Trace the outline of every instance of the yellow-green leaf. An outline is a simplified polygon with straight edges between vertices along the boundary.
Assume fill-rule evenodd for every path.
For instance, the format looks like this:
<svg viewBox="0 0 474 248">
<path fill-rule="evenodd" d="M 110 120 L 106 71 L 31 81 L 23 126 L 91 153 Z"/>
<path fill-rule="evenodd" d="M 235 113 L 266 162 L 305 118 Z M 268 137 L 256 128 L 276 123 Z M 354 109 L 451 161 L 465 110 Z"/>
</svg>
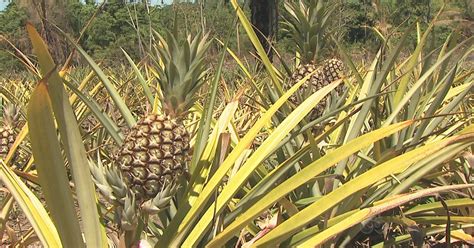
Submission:
<svg viewBox="0 0 474 248">
<path fill-rule="evenodd" d="M 449 138 L 423 146 L 385 162 L 355 178 L 344 184 L 335 190 L 319 199 L 315 202 L 281 224 L 271 231 L 256 243 L 257 246 L 272 246 L 285 239 L 312 220 L 330 209 L 348 197 L 369 186 L 374 184 L 388 176 L 402 172 L 412 164 L 454 143 L 468 143 L 474 141 L 472 132 L 471 134 L 456 136 Z"/>
<path fill-rule="evenodd" d="M 55 125 L 49 96 L 45 82 L 40 82 L 32 94 L 28 107 L 27 118 L 30 128 L 30 137 L 33 154 L 35 159 L 39 182 L 49 210 L 52 218 L 56 226 L 64 247 L 84 247 L 79 222 L 76 216 L 76 212 L 67 174 L 64 162 L 62 156 Z"/>
<path fill-rule="evenodd" d="M 294 129 L 297 124 L 330 92 L 339 85 L 343 81 L 339 80 L 324 87 L 310 96 L 293 111 L 272 133 L 262 144 L 248 160 L 244 163 L 236 174 L 232 176 L 227 184 L 220 193 L 217 199 L 200 219 L 183 244 L 184 247 L 188 246 L 195 245 L 200 239 L 213 220 L 215 212 L 220 213 L 226 205 L 247 180 L 252 173 L 260 164 L 275 148 L 284 137 Z"/>
<path fill-rule="evenodd" d="M 443 186 L 439 187 L 420 190 L 416 192 L 402 195 L 399 195 L 391 200 L 382 204 L 373 207 L 367 208 L 360 210 L 338 223 L 322 231 L 298 246 L 299 247 L 315 247 L 320 245 L 334 236 L 346 230 L 351 227 L 356 225 L 370 218 L 380 214 L 386 211 L 414 200 L 420 198 L 435 194 L 444 191 L 457 190 L 465 188 L 474 187 L 474 184 L 465 184 L 461 185 L 457 185 Z"/>
<path fill-rule="evenodd" d="M 233 222 L 212 240 L 208 247 L 221 247 L 230 238 L 254 218 L 279 199 L 283 197 L 301 185 L 307 182 L 337 163 L 363 148 L 372 144 L 376 141 L 403 129 L 404 128 L 412 124 L 412 121 L 405 121 L 407 122 L 398 123 L 385 128 L 382 128 L 359 137 L 351 141 L 312 163 L 299 172 L 276 187 L 259 201 L 242 214 Z"/>
<path fill-rule="evenodd" d="M 30 223 L 39 239 L 45 247 L 62 247 L 60 238 L 56 229 L 46 210 L 44 209 L 43 205 L 30 189 L 25 184 L 5 163 L 1 162 L 0 167 L 0 179 L 6 186 L 10 193 L 11 193 Z"/>
<path fill-rule="evenodd" d="M 38 59 L 40 70 L 43 76 L 49 74 L 47 78 L 47 83 L 48 87 L 44 87 L 47 93 L 59 130 L 62 143 L 70 165 L 72 169 L 72 173 L 83 226 L 84 235 L 87 246 L 92 247 L 103 247 L 107 246 L 107 242 L 104 228 L 100 222 L 96 202 L 95 190 L 90 171 L 89 172 L 88 161 L 84 146 L 75 115 L 70 104 L 69 99 L 63 85 L 62 79 L 56 70 L 56 66 L 51 56 L 45 43 L 32 25 L 28 23 L 27 31 Z M 29 127 L 31 132 L 32 127 L 38 127 L 34 121 L 29 121 Z"/>
</svg>

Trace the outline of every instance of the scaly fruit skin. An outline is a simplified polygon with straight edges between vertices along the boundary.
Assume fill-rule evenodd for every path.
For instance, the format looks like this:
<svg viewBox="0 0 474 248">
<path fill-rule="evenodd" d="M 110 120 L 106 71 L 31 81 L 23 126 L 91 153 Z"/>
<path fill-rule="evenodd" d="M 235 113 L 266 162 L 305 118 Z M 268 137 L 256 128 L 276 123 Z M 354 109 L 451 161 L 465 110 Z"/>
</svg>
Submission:
<svg viewBox="0 0 474 248">
<path fill-rule="evenodd" d="M 311 81 L 314 87 L 320 89 L 325 86 L 341 78 L 343 74 L 344 70 L 344 66 L 343 62 L 338 59 L 333 58 L 328 60 L 324 61 L 321 67 L 317 69 L 318 71 L 313 76 Z M 344 88 L 344 84 L 340 84 L 336 89 L 338 94 L 342 94 Z"/>
<path fill-rule="evenodd" d="M 187 172 L 187 164 L 190 159 L 190 135 L 183 125 L 171 119 L 167 116 L 153 114 L 147 116 L 139 121 L 130 131 L 125 139 L 117 160 L 118 164 L 121 168 L 126 183 L 136 195 L 138 202 L 145 201 L 154 197 L 168 184 L 175 183 L 178 178 Z"/>
<path fill-rule="evenodd" d="M 0 157 L 3 159 L 5 159 L 7 155 L 15 140 L 15 133 L 13 129 L 9 127 L 4 127 L 0 129 Z"/>
<path fill-rule="evenodd" d="M 187 174 L 187 165 L 190 159 L 190 135 L 185 128 L 182 120 L 186 118 L 186 114 L 197 99 L 197 92 L 203 84 L 207 69 L 205 57 L 206 51 L 210 44 L 207 40 L 207 35 L 190 36 L 181 42 L 177 40 L 177 34 L 167 32 L 166 39 L 159 35 L 160 44 L 156 46 L 157 56 L 153 58 L 160 90 L 160 98 L 163 115 L 151 114 L 140 120 L 128 133 L 120 150 L 116 163 L 121 169 L 125 182 L 130 189 L 135 192 L 137 203 L 141 203 L 142 208 L 150 205 L 149 199 L 155 203 L 163 203 L 165 198 L 173 196 L 169 195 L 157 194 L 163 191 L 173 195 L 173 190 L 164 190 L 175 188 L 178 178 L 182 178 L 183 174 Z M 150 207 L 149 209 L 163 209 L 162 204 L 157 204 L 161 206 Z"/>
<path fill-rule="evenodd" d="M 0 128 L 0 158 L 5 159 L 15 140 L 16 136 L 15 127 L 20 117 L 19 110 L 14 104 L 9 104 L 4 107 L 4 111 L 2 123 L 3 124 Z"/>
<path fill-rule="evenodd" d="M 309 95 L 314 93 L 329 84 L 341 78 L 344 71 L 344 66 L 343 62 L 334 58 L 333 59 L 325 60 L 320 67 L 317 67 L 312 63 L 300 65 L 293 74 L 288 88 L 295 84 L 309 74 L 316 70 L 316 72 L 302 85 L 298 91 L 298 93 L 301 98 L 299 100 L 296 93 L 290 97 L 290 101 L 296 105 L 298 105 L 308 97 Z M 328 94 L 312 111 L 310 120 L 313 120 L 321 116 L 326 108 L 328 96 Z M 344 84 L 340 84 L 336 89 L 338 96 L 342 94 L 344 88 Z"/>
</svg>

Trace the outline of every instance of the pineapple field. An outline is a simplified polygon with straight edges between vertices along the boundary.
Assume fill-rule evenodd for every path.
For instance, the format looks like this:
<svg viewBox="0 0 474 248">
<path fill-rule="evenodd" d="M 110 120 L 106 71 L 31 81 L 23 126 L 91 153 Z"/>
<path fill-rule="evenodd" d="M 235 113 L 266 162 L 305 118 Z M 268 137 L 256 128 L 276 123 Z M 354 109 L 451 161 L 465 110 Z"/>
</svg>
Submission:
<svg viewBox="0 0 474 248">
<path fill-rule="evenodd" d="M 117 3 L 76 3 L 65 13 L 45 12 L 45 0 L 34 16 L 22 15 L 14 4 L 0 19 L 25 17 L 20 29 L 0 36 L 2 44 L 0 78 L 0 247 L 395 247 L 474 247 L 474 46 L 472 13 L 462 20 L 453 21 L 453 3 L 429 1 L 418 9 L 400 7 L 390 14 L 388 1 L 369 1 L 364 6 L 373 10 L 364 25 L 354 25 L 363 16 L 353 11 L 361 1 L 285 0 L 255 0 L 246 3 L 231 0 L 219 2 L 175 3 L 167 7 L 152 6 L 147 3 Z M 114 34 L 117 44 L 106 38 L 114 28 L 112 20 L 124 17 L 129 21 L 113 23 L 124 30 L 129 27 L 133 36 Z M 402 14 L 411 15 L 419 10 L 419 18 L 402 19 Z M 363 39 L 366 43 L 347 43 L 349 37 Z M 159 22 L 154 19 L 157 12 L 165 18 Z M 88 16 L 79 21 L 72 13 Z M 466 0 L 466 12 L 474 7 Z M 4 52 L 15 60 L 4 60 Z"/>
</svg>

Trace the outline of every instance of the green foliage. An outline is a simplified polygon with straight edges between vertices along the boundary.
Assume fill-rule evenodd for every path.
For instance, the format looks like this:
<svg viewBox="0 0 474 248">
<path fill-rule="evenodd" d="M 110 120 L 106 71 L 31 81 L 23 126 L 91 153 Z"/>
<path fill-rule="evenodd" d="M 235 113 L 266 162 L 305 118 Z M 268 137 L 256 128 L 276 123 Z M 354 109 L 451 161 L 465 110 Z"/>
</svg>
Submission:
<svg viewBox="0 0 474 248">
<path fill-rule="evenodd" d="M 3 39 L 7 39 L 13 41 L 15 41 L 15 45 L 21 48 L 25 48 L 27 40 L 26 35 L 24 28 L 27 18 L 26 12 L 20 8 L 12 1 L 3 12 L 0 12 L 0 73 L 11 72 L 19 71 L 18 70 L 21 66 L 19 60 L 14 57 L 11 53 L 12 49 Z"/>
<path fill-rule="evenodd" d="M 1 25 L 0 28 L 0 32 L 6 34 L 14 35 L 18 35 L 24 33 L 24 27 L 27 17 L 26 12 L 20 8 L 12 1 L 2 13 L 1 11 L 0 20 Z"/>
<path fill-rule="evenodd" d="M 344 21 L 345 33 L 344 38 L 347 42 L 351 43 L 364 42 L 369 42 L 373 41 L 375 37 L 373 33 L 369 30 L 371 26 L 374 26 L 376 21 L 376 17 L 370 4 L 357 2 L 349 2 L 344 4 L 341 11 L 343 11 L 344 15 Z"/>
<path fill-rule="evenodd" d="M 335 18 L 334 11 L 336 6 L 317 0 L 313 0 L 308 4 L 304 4 L 301 2 L 294 4 L 286 3 L 284 7 L 286 14 L 282 23 L 284 33 L 287 34 L 296 46 L 295 49 L 300 55 L 302 63 L 306 64 L 312 61 L 319 62 L 322 56 L 322 51 L 331 39 L 330 35 L 336 36 L 338 30 L 330 28 Z"/>
<path fill-rule="evenodd" d="M 121 47 L 125 50 L 134 61 L 139 61 L 145 57 L 153 42 L 150 31 L 155 30 L 161 34 L 167 28 L 172 28 L 175 15 L 180 21 L 178 30 L 181 37 L 204 29 L 212 37 L 229 41 L 228 47 L 239 52 L 253 50 L 253 46 L 241 28 L 237 29 L 236 15 L 230 5 L 222 1 L 208 1 L 203 5 L 191 3 L 177 3 L 165 6 L 147 6 L 141 3 L 131 4 L 126 4 L 122 1 L 110 1 L 99 9 L 98 5 L 91 3 L 84 4 L 76 1 L 67 4 L 65 11 L 68 18 L 68 31 L 73 37 L 77 37 L 96 12 L 97 14 L 79 42 L 85 51 L 104 64 L 111 65 L 123 64 L 127 62 L 122 55 Z M 417 20 L 421 21 L 422 29 L 431 20 L 436 12 L 441 6 L 441 1 L 424 1 L 404 0 L 376 1 L 378 5 L 368 1 L 350 1 L 334 1 L 336 8 L 332 22 L 327 32 L 357 53 L 375 53 L 377 49 L 383 42 L 372 28 L 386 28 L 392 33 L 396 27 L 406 27 Z M 28 55 L 31 51 L 23 28 L 27 19 L 27 14 L 14 3 L 11 3 L 0 15 L 0 33 Z M 5 42 L 1 42 L 0 59 L 0 72 L 24 70 L 23 66 L 10 54 L 11 48 Z M 455 10 L 461 18 L 472 20 L 472 4 L 463 0 L 458 0 L 449 4 L 449 10 Z M 281 26 L 277 46 L 282 54 L 295 51 L 295 44 L 285 35 Z M 436 35 L 435 45 L 440 45 L 448 35 L 455 23 L 436 26 L 434 30 Z M 288 18 L 281 1 L 280 6 L 281 19 Z M 414 32 L 409 38 L 408 44 L 416 44 L 416 38 Z M 325 48 L 323 52 L 327 53 L 335 47 L 330 46 Z M 210 51 L 214 51 L 221 45 L 215 45 Z M 467 26 L 462 31 L 469 30 Z"/>
</svg>

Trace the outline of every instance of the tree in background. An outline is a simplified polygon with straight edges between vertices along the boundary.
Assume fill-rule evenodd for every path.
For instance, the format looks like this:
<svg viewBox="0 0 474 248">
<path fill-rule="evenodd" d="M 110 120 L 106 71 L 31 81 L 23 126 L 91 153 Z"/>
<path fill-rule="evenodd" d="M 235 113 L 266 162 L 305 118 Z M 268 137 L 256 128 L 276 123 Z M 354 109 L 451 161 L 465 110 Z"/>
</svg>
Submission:
<svg viewBox="0 0 474 248">
<path fill-rule="evenodd" d="M 95 1 L 63 0 L 14 0 L 4 11 L 0 12 L 0 34 L 11 42 L 27 55 L 31 50 L 24 28 L 27 18 L 36 24 L 48 41 L 57 62 L 62 62 L 68 54 L 69 46 L 50 23 L 57 25 L 75 38 L 79 37 L 79 33 L 97 11 L 97 15 L 79 42 L 83 49 L 106 65 L 118 65 L 124 62 L 116 58 L 123 58 L 122 48 L 136 61 L 142 60 L 151 44 L 153 30 L 159 32 L 172 25 L 176 12 L 182 24 L 180 35 L 204 29 L 210 36 L 229 41 L 229 47 L 243 55 L 254 48 L 246 35 L 235 28 L 236 18 L 234 9 L 224 0 L 199 0 L 199 4 L 191 2 L 160 6 L 146 5 L 142 3 L 127 4 L 122 0 L 109 0 L 100 10 Z M 417 19 L 421 21 L 422 27 L 440 8 L 442 0 L 423 1 L 407 0 L 379 1 L 375 0 L 325 0 L 333 7 L 338 6 L 327 32 L 348 47 L 352 54 L 371 56 L 382 41 L 373 28 L 385 28 L 389 34 L 396 30 L 400 30 Z M 299 3 L 294 0 L 277 1 L 273 0 L 251 0 L 244 10 L 251 13 L 251 20 L 260 41 L 271 58 L 272 53 L 271 44 L 267 40 L 274 41 L 278 37 L 278 48 L 282 55 L 289 53 L 294 54 L 296 46 L 291 37 L 285 32 L 286 26 L 277 27 L 278 19 L 292 18 L 283 9 L 284 2 Z M 435 28 L 438 43 L 443 41 L 450 32 L 449 26 L 457 28 L 465 36 L 472 36 L 474 30 L 472 9 L 473 3 L 467 0 L 455 0 L 448 2 L 446 14 L 441 16 L 442 22 L 438 22 Z M 18 59 L 10 55 L 14 52 L 7 42 L 0 42 L 0 71 L 21 70 L 25 68 L 18 65 Z M 323 53 L 331 53 L 333 44 L 321 48 Z M 216 51 L 221 47 L 214 44 L 210 51 Z M 411 45 L 415 43 L 416 37 L 410 36 Z M 48 18 L 48 22 L 43 22 L 41 16 Z M 80 58 L 74 63 L 81 64 Z M 299 27 L 298 32 L 305 32 Z"/>
<path fill-rule="evenodd" d="M 69 49 L 67 43 L 64 38 L 59 35 L 54 29 L 55 29 L 53 25 L 56 25 L 63 30 L 67 32 L 70 26 L 66 13 L 67 5 L 75 1 L 70 0 L 66 1 L 62 0 L 18 0 L 18 6 L 22 8 L 26 11 L 28 17 L 28 21 L 32 23 L 39 28 L 44 39 L 48 42 L 52 55 L 57 63 L 63 63 L 67 57 Z"/>
<path fill-rule="evenodd" d="M 19 6 L 12 1 L 3 12 L 0 12 L 0 75 L 7 75 L 6 72 L 11 73 L 16 72 L 23 69 L 20 60 L 15 57 L 15 52 L 11 48 L 10 44 L 4 40 L 10 40 L 17 48 L 22 49 L 28 47 L 29 43 L 25 33 L 24 26 L 28 17 L 26 12 L 22 9 L 18 7 Z"/>
<path fill-rule="evenodd" d="M 272 42 L 276 39 L 276 35 L 278 31 L 278 2 L 275 0 L 253 0 L 250 2 L 251 16 L 251 21 L 258 38 L 271 61 L 272 59 Z"/>
</svg>

